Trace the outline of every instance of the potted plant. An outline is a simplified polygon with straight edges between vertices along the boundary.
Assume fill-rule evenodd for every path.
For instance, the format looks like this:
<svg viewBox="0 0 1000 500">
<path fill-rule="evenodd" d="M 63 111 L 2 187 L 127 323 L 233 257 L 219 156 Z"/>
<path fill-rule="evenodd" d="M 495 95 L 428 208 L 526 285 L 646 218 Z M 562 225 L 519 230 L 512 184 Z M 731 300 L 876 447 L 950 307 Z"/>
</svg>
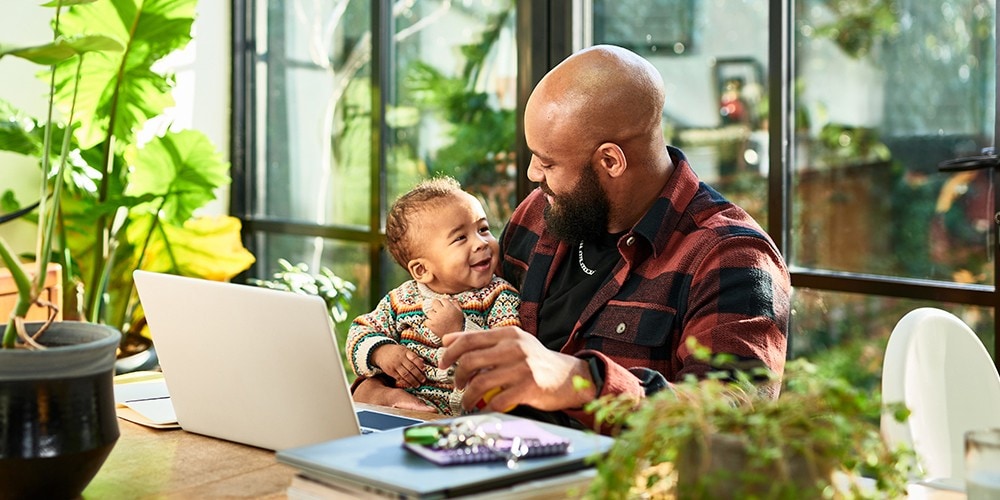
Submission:
<svg viewBox="0 0 1000 500">
<path fill-rule="evenodd" d="M 180 130 L 165 121 L 164 111 L 173 104 L 174 76 L 155 67 L 164 58 L 189 44 L 197 0 L 134 0 L 64 1 L 62 5 L 72 5 L 61 18 L 55 35 L 67 39 L 87 33 L 101 33 L 121 43 L 122 51 L 95 53 L 87 57 L 38 62 L 54 65 L 50 83 L 52 101 L 65 118 L 75 106 L 70 133 L 59 124 L 52 128 L 53 143 L 64 144 L 69 158 L 62 173 L 48 180 L 62 186 L 57 212 L 59 224 L 50 246 L 57 251 L 49 259 L 62 265 L 63 317 L 110 325 L 123 332 L 121 350 L 124 355 L 149 346 L 144 319 L 132 282 L 131 270 L 142 269 L 226 281 L 247 268 L 255 260 L 242 244 L 239 219 L 228 216 L 200 216 L 196 211 L 215 198 L 215 192 L 230 183 L 229 164 L 206 136 L 196 130 Z M 50 150 L 40 132 L 53 119 L 36 120 L 0 100 L 0 149 L 40 158 L 61 156 L 58 149 Z M 13 212 L 22 206 L 10 193 L 4 193 L 1 212 Z"/>
<path fill-rule="evenodd" d="M 0 260 L 11 272 L 19 297 L 3 329 L 0 353 L 0 485 L 0 498 L 77 498 L 99 469 L 119 437 L 112 385 L 116 350 L 123 334 L 110 320 L 115 283 L 131 278 L 130 269 L 178 270 L 185 251 L 197 252 L 206 235 L 239 234 L 238 226 L 220 230 L 190 221 L 192 210 L 211 197 L 210 190 L 226 181 L 225 166 L 206 139 L 194 132 L 171 132 L 145 139 L 142 147 L 135 135 L 141 124 L 169 102 L 169 87 L 155 77 L 151 65 L 189 38 L 195 0 L 55 0 L 45 5 L 54 9 L 52 42 L 30 47 L 0 46 L 0 57 L 15 56 L 49 67 L 48 116 L 43 120 L 30 119 L 6 103 L 0 103 L 0 148 L 38 157 L 41 165 L 41 194 L 36 211 L 18 210 L 37 221 L 39 229 L 32 272 L 0 237 Z M 65 321 L 25 322 L 25 312 L 35 303 L 51 308 L 38 299 L 48 262 L 59 262 L 71 283 L 63 287 L 71 297 L 83 282 L 93 307 L 80 307 L 82 321 Z M 224 273 L 253 261 L 231 244 L 212 250 L 219 256 L 243 256 L 202 271 Z M 63 124 L 54 119 L 56 107 L 62 110 Z M 125 307 L 123 323 L 134 321 Z M 164 264 L 162 254 L 170 254 L 170 264 Z"/>
<path fill-rule="evenodd" d="M 898 420 L 907 417 L 904 407 L 881 408 L 879 399 L 841 379 L 817 377 L 816 366 L 801 358 L 787 364 L 778 399 L 762 396 L 773 381 L 760 383 L 766 373 L 720 372 L 702 380 L 690 378 L 638 403 L 622 398 L 601 398 L 589 406 L 601 422 L 621 426 L 620 434 L 610 453 L 597 463 L 598 474 L 589 491 L 603 498 L 663 497 L 692 498 L 808 498 L 885 496 L 890 499 L 904 494 L 913 466 L 912 451 L 888 448 L 880 435 L 878 419 L 882 411 L 891 411 Z M 727 366 L 725 357 L 715 357 L 712 366 Z M 697 349 L 705 357 L 705 348 Z"/>
</svg>

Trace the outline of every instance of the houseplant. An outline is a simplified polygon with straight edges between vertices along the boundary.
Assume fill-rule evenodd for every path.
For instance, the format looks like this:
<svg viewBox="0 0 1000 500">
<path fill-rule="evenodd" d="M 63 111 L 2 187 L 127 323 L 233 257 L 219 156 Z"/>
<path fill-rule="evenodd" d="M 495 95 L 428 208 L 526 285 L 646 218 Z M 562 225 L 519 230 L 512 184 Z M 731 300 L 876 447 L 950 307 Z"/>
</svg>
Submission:
<svg viewBox="0 0 1000 500">
<path fill-rule="evenodd" d="M 892 498 L 903 494 L 914 461 L 908 450 L 889 450 L 879 434 L 878 417 L 883 410 L 877 397 L 842 380 L 817 377 L 814 365 L 801 358 L 788 363 L 778 399 L 761 397 L 752 380 L 760 380 L 764 373 L 720 372 L 703 380 L 689 379 L 675 385 L 674 391 L 663 391 L 639 403 L 621 398 L 604 398 L 589 405 L 600 421 L 622 426 L 620 436 L 610 453 L 597 463 L 598 475 L 591 487 L 591 493 L 606 498 L 657 497 L 698 498 L 732 497 L 783 498 L 810 498 L 884 496 Z M 885 408 L 901 420 L 906 416 L 905 408 Z M 852 478 L 874 478 L 874 486 L 860 484 Z M 725 358 L 715 358 L 713 366 L 725 366 Z"/>
<path fill-rule="evenodd" d="M 18 300 L 4 329 L 0 359 L 0 418 L 6 426 L 0 446 L 0 481 L 5 485 L 0 496 L 7 498 L 72 498 L 78 496 L 100 468 L 119 436 L 112 392 L 112 378 L 116 349 L 120 336 L 117 330 L 101 325 L 78 323 L 46 323 L 25 323 L 24 316 L 41 292 L 52 246 L 69 149 L 68 141 L 63 140 L 57 157 L 59 166 L 50 189 L 43 174 L 39 214 L 39 232 L 36 279 L 32 279 L 5 242 L 0 238 L 0 257 L 10 270 L 18 289 Z M 121 43 L 102 34 L 68 38 L 56 37 L 51 44 L 20 49 L 4 48 L 0 56 L 13 55 L 43 64 L 55 65 L 59 60 L 74 59 L 81 62 L 88 54 L 100 51 L 122 51 Z M 49 173 L 53 156 L 52 139 L 55 133 L 52 117 L 54 84 L 49 97 L 49 117 L 44 128 L 41 153 L 42 172 Z M 57 2 L 54 24 L 57 31 L 62 4 Z M 74 106 L 68 112 L 68 123 L 73 123 Z"/>
<path fill-rule="evenodd" d="M 194 0 L 152 0 L 55 0 L 45 6 L 55 8 L 52 42 L 30 47 L 0 46 L 0 57 L 15 56 L 49 67 L 48 116 L 43 120 L 30 119 L 5 102 L 0 104 L 0 148 L 39 158 L 41 193 L 36 212 L 20 210 L 38 222 L 34 276 L 1 238 L 0 259 L 9 270 L 18 288 L 18 299 L 2 332 L 0 355 L 0 421 L 4 422 L 0 443 L 0 498 L 77 498 L 100 468 L 119 436 L 112 386 L 116 349 L 122 334 L 109 320 L 115 284 L 120 279 L 130 280 L 130 268 L 178 271 L 184 250 L 196 249 L 203 240 L 184 236 L 203 228 L 190 215 L 224 179 L 225 165 L 203 137 L 193 132 L 170 132 L 139 142 L 135 136 L 141 124 L 169 103 L 169 81 L 152 70 L 152 64 L 190 38 Z M 71 298 L 82 282 L 91 298 L 78 308 L 80 321 L 26 323 L 25 313 L 38 299 L 48 262 L 59 262 L 71 283 L 63 286 Z M 215 255 L 242 255 L 242 266 L 252 259 L 227 245 Z M 238 265 L 209 267 L 221 274 Z M 62 109 L 62 125 L 55 118 L 55 108 Z M 239 241 L 239 227 L 226 230 Z M 128 312 L 118 313 L 123 322 L 132 321 Z"/>
<path fill-rule="evenodd" d="M 230 183 L 228 163 L 204 134 L 193 130 L 180 130 L 165 121 L 165 110 L 173 105 L 174 76 L 155 67 L 165 57 L 183 49 L 190 41 L 197 0 L 113 0 L 83 3 L 75 0 L 62 3 L 73 6 L 60 19 L 56 35 L 64 38 L 99 32 L 120 43 L 122 51 L 96 53 L 86 58 L 55 61 L 51 79 L 51 98 L 64 118 L 75 105 L 72 133 L 66 134 L 59 124 L 52 129 L 56 142 L 67 144 L 68 160 L 63 173 L 49 178 L 62 180 L 61 204 L 57 207 L 59 225 L 52 242 L 53 256 L 31 256 L 57 262 L 63 267 L 64 317 L 110 325 L 123 332 L 122 351 L 131 352 L 134 344 L 144 345 L 144 319 L 133 289 L 131 271 L 138 268 L 225 281 L 250 266 L 254 257 L 242 246 L 239 220 L 228 216 L 198 216 L 195 211 L 215 198 L 215 192 Z M 51 119 L 37 120 L 0 101 L 0 149 L 41 158 L 59 153 L 48 149 L 40 132 Z M 0 212 L 12 212 L 23 205 L 7 192 Z"/>
</svg>

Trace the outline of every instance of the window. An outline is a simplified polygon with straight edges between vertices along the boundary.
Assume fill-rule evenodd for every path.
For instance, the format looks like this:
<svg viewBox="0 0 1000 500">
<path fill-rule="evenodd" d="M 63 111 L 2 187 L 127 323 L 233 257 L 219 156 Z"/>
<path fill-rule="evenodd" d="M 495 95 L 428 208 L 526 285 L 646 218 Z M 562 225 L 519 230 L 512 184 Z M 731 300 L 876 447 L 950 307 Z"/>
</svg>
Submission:
<svg viewBox="0 0 1000 500">
<path fill-rule="evenodd" d="M 276 258 L 326 263 L 361 287 L 354 312 L 366 310 L 389 286 L 405 277 L 380 253 L 381 219 L 388 202 L 418 179 L 439 172 L 451 173 L 489 201 L 493 222 L 499 225 L 528 187 L 523 175 L 527 159 L 518 121 L 529 91 L 542 75 L 576 48 L 602 42 L 629 46 L 649 59 L 663 74 L 668 92 L 664 121 L 668 142 L 683 148 L 699 175 L 754 215 L 772 235 L 790 264 L 793 286 L 792 355 L 820 353 L 830 346 L 879 345 L 905 311 L 922 304 L 945 307 L 969 323 L 996 357 L 996 260 L 995 183 L 992 170 L 941 172 L 938 164 L 995 146 L 995 4 L 985 0 L 927 2 L 825 0 L 696 2 L 684 0 L 642 0 L 550 2 L 481 0 L 409 2 L 367 1 L 298 3 L 291 0 L 260 0 L 236 27 L 237 48 L 244 38 L 258 43 L 244 66 L 257 72 L 237 111 L 237 125 L 247 122 L 256 134 L 237 134 L 233 168 L 246 169 L 234 195 L 236 212 L 243 214 L 260 263 L 255 272 L 266 275 Z M 238 25 L 256 27 L 242 39 Z M 662 31 L 654 20 L 670 20 Z"/>
<path fill-rule="evenodd" d="M 369 311 L 388 289 L 408 277 L 382 249 L 384 215 L 393 200 L 423 178 L 441 174 L 451 175 L 482 199 L 498 235 L 516 201 L 516 15 L 514 3 L 506 0 L 430 0 L 418 2 L 259 0 L 248 7 L 234 1 L 237 56 L 234 89 L 236 140 L 234 163 L 234 211 L 243 217 L 248 244 L 259 260 L 251 273 L 263 278 L 275 271 L 278 259 L 306 263 L 313 271 L 324 265 L 358 286 L 350 313 Z"/>
</svg>

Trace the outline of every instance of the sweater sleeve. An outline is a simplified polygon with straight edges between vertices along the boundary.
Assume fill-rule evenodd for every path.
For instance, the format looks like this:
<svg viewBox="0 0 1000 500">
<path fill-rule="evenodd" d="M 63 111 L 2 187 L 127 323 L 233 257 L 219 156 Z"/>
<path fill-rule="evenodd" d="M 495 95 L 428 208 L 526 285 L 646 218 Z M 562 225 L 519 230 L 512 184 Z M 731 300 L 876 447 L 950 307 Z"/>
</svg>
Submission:
<svg viewBox="0 0 1000 500">
<path fill-rule="evenodd" d="M 370 377 L 380 373 L 380 369 L 372 363 L 372 352 L 379 346 L 390 343 L 399 343 L 400 338 L 396 328 L 396 315 L 392 307 L 391 295 L 386 295 L 379 303 L 373 311 L 357 317 L 350 327 L 346 344 L 347 357 L 356 375 L 360 377 Z"/>
<path fill-rule="evenodd" d="M 520 302 L 520 298 L 516 291 L 511 285 L 504 283 L 489 309 L 487 316 L 487 324 L 489 328 L 495 328 L 505 326 L 520 326 L 519 312 Z"/>
</svg>

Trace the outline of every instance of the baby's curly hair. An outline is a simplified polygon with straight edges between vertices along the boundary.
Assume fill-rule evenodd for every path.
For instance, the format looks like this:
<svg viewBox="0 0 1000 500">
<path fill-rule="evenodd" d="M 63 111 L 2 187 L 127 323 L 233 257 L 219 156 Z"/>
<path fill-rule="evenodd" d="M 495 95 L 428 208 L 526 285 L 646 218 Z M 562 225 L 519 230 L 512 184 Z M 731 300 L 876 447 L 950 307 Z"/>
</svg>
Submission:
<svg viewBox="0 0 1000 500">
<path fill-rule="evenodd" d="M 386 218 L 386 233 L 387 247 L 394 260 L 406 270 L 408 262 L 414 258 L 414 240 L 410 233 L 414 226 L 416 216 L 425 211 L 439 206 L 455 195 L 464 192 L 458 181 L 450 177 L 443 176 L 422 181 L 409 191 L 398 198 L 391 207 Z"/>
</svg>

